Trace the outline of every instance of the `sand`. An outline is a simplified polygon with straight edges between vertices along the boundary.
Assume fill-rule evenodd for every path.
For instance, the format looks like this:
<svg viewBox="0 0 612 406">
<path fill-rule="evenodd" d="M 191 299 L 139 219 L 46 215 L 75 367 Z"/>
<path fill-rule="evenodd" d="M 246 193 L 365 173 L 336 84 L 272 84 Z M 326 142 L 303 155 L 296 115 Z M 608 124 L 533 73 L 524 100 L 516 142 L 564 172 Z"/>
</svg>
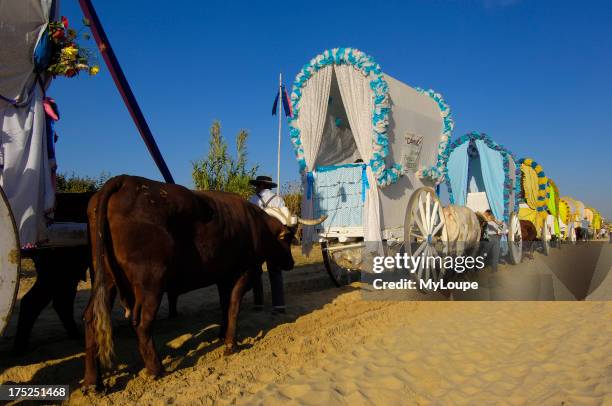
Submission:
<svg viewBox="0 0 612 406">
<path fill-rule="evenodd" d="M 361 346 L 326 357 L 315 366 L 302 367 L 278 382 L 271 383 L 244 400 L 243 404 L 319 404 L 324 403 L 347 404 L 501 404 L 516 405 L 539 404 L 568 404 L 591 405 L 612 404 L 612 307 L 610 303 L 442 303 L 420 302 L 411 306 L 397 303 L 392 310 L 399 326 L 381 329 L 371 333 Z M 418 313 L 428 313 L 432 317 L 419 317 Z"/>
<path fill-rule="evenodd" d="M 203 289 L 179 298 L 179 319 L 167 320 L 165 302 L 156 324 L 155 341 L 168 374 L 156 381 L 146 376 L 137 353 L 134 335 L 118 310 L 114 315 L 117 364 L 114 370 L 105 373 L 105 382 L 110 388 L 106 394 L 84 394 L 77 388 L 83 372 L 82 343 L 66 340 L 60 324 L 51 309 L 47 309 L 35 327 L 32 352 L 21 358 L 10 356 L 10 335 L 0 341 L 0 382 L 39 383 L 69 383 L 73 389 L 69 404 L 81 405 L 100 404 L 307 404 L 471 404 L 612 405 L 612 302 L 488 302 L 364 301 L 356 284 L 337 290 L 324 281 L 320 264 L 298 268 L 297 277 L 313 280 L 305 292 L 293 290 L 288 296 L 288 314 L 274 317 L 268 312 L 254 312 L 250 307 L 251 297 L 247 296 L 239 323 L 240 353 L 225 357 L 216 335 L 219 312 L 215 290 Z M 82 284 L 77 301 L 77 312 L 82 311 L 88 297 L 88 284 Z"/>
</svg>

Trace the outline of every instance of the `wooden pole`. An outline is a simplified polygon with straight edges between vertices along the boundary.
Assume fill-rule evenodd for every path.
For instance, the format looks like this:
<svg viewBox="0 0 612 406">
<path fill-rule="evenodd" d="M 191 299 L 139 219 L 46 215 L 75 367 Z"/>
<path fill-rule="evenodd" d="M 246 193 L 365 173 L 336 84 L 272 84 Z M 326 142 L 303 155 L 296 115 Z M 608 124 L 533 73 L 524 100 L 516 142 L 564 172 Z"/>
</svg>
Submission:
<svg viewBox="0 0 612 406">
<path fill-rule="evenodd" d="M 281 194 L 280 193 L 281 189 L 280 176 L 280 165 L 281 147 L 282 125 L 283 102 L 282 85 L 282 71 L 279 75 L 279 84 L 278 115 L 278 136 L 277 159 L 277 193 Z"/>
</svg>

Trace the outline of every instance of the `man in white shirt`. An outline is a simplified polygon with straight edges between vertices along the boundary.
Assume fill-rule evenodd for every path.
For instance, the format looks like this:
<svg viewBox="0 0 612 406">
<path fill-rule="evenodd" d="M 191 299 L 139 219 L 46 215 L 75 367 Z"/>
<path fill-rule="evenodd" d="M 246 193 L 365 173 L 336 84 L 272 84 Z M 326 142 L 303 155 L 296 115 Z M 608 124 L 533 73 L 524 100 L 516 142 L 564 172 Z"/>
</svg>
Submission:
<svg viewBox="0 0 612 406">
<path fill-rule="evenodd" d="M 255 187 L 255 194 L 248 199 L 252 203 L 257 205 L 262 208 L 285 207 L 285 203 L 281 196 L 274 193 L 271 189 L 277 187 L 277 184 L 273 182 L 271 178 L 267 176 L 258 176 L 255 180 L 251 180 L 249 183 Z"/>
<path fill-rule="evenodd" d="M 285 207 L 285 203 L 281 196 L 274 193 L 271 189 L 276 188 L 277 184 L 272 181 L 271 177 L 265 176 L 257 176 L 256 180 L 251 180 L 249 183 L 255 187 L 255 194 L 248 199 L 252 203 L 257 205 L 262 208 L 278 208 Z M 285 313 L 284 287 L 282 271 L 270 263 L 266 263 L 271 287 L 273 313 Z M 260 274 L 260 278 L 256 278 L 253 282 L 253 289 L 255 306 L 255 310 L 263 310 L 263 285 Z"/>
</svg>

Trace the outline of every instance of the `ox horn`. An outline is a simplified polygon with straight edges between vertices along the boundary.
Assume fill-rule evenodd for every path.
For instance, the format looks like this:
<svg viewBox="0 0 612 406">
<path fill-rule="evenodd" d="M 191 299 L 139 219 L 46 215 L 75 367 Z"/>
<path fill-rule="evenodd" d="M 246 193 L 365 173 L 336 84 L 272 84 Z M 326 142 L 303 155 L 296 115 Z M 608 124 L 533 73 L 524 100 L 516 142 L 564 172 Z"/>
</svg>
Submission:
<svg viewBox="0 0 612 406">
<path fill-rule="evenodd" d="M 316 219 L 303 219 L 299 217 L 298 218 L 298 223 L 305 225 L 311 226 L 318 225 L 325 221 L 326 220 L 328 216 L 323 214 L 320 218 Z"/>
</svg>

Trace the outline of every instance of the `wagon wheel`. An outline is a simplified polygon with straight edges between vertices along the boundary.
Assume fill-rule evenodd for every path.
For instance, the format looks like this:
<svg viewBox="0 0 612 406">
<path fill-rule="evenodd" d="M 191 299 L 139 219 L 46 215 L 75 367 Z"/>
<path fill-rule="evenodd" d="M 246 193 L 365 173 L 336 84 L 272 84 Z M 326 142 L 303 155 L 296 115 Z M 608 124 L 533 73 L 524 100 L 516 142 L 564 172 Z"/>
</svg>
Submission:
<svg viewBox="0 0 612 406">
<path fill-rule="evenodd" d="M 340 287 L 350 283 L 359 277 L 359 270 L 357 269 L 349 268 L 344 266 L 337 261 L 337 254 L 341 253 L 342 248 L 339 246 L 330 247 L 327 241 L 321 242 L 321 247 L 324 265 L 327 272 L 335 286 Z"/>
<path fill-rule="evenodd" d="M 410 256 L 417 257 L 423 255 L 427 258 L 448 255 L 448 238 L 445 219 L 441 204 L 433 189 L 427 187 L 423 187 L 416 190 L 412 195 L 407 206 L 404 224 L 404 250 Z M 411 271 L 418 280 L 428 280 L 439 281 L 444 275 L 445 269 L 437 263 L 430 263 L 430 261 L 421 261 L 417 269 Z"/>
<path fill-rule="evenodd" d="M 509 249 L 509 258 L 511 263 L 515 265 L 521 262 L 522 258 L 522 234 L 520 225 L 520 221 L 517 213 L 514 212 L 510 215 L 508 239 Z"/>
<path fill-rule="evenodd" d="M 549 232 L 546 223 L 544 223 L 541 234 L 542 241 L 543 253 L 548 256 L 550 252 L 550 246 L 551 242 L 549 240 Z"/>
<path fill-rule="evenodd" d="M 0 239 L 0 336 L 2 336 L 10 318 L 16 298 L 18 288 L 20 265 L 20 246 L 17 228 L 6 196 L 0 187 L 0 232 L 3 236 Z"/>
</svg>

